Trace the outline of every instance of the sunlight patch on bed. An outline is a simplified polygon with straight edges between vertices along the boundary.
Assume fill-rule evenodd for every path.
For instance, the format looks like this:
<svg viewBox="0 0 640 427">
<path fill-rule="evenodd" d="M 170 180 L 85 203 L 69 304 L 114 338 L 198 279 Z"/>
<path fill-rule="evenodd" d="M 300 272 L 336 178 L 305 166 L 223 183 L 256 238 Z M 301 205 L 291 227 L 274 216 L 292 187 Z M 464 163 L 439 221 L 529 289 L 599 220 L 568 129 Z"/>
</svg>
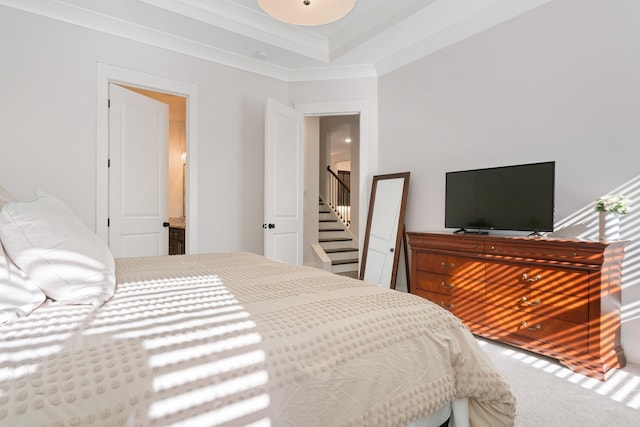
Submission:
<svg viewBox="0 0 640 427">
<path fill-rule="evenodd" d="M 218 410 L 212 411 L 192 417 L 188 420 L 171 425 L 178 427 L 186 427 L 217 426 L 265 409 L 269 406 L 269 395 L 263 394 L 238 403 L 226 406 Z M 250 424 L 247 426 L 264 427 L 268 427 L 272 425 L 269 419 L 262 419 L 255 423 Z"/>
<path fill-rule="evenodd" d="M 168 323 L 156 327 L 157 319 L 153 317 L 135 322 L 129 321 L 122 324 L 95 328 L 85 331 L 85 335 L 89 335 L 109 332 L 114 333 L 113 337 L 120 339 L 131 339 L 177 332 L 191 328 L 206 327 L 214 323 L 218 323 L 245 319 L 249 316 L 247 312 L 241 311 L 241 306 L 234 306 L 219 309 L 205 310 L 202 311 L 196 316 L 201 317 L 203 313 L 207 318 L 200 318 L 192 320 L 187 319 L 191 316 L 185 313 L 179 313 L 169 316 L 163 316 L 161 321 Z M 116 333 L 123 329 L 128 331 L 124 332 Z"/>
<path fill-rule="evenodd" d="M 43 358 L 60 352 L 63 348 L 63 346 L 59 344 L 54 344 L 56 345 L 43 346 L 36 349 L 30 348 L 25 350 L 19 351 L 14 351 L 10 353 L 2 353 L 2 356 L 0 358 L 0 364 L 8 362 L 18 362 L 30 360 L 34 359 L 34 357 L 38 357 Z"/>
<path fill-rule="evenodd" d="M 32 374 L 38 370 L 40 366 L 39 364 L 25 364 L 14 369 L 6 367 L 0 368 L 0 382 L 21 380 L 19 379 L 25 378 Z"/>
<path fill-rule="evenodd" d="M 155 397 L 148 407 L 146 416 L 163 425 L 197 426 L 207 425 L 212 426 L 242 420 L 242 424 L 253 423 L 257 426 L 270 426 L 271 422 L 264 412 L 270 405 L 270 397 L 263 391 L 270 378 L 263 366 L 266 360 L 266 353 L 259 346 L 263 339 L 249 313 L 217 276 L 195 277 L 191 278 L 175 278 L 168 281 L 128 284 L 120 299 L 111 301 L 101 318 L 92 319 L 92 326 L 84 331 L 85 336 L 108 335 L 115 340 L 137 340 L 148 353 L 146 364 L 152 371 L 151 384 Z M 153 306 L 145 302 L 149 298 L 153 300 Z"/>
<path fill-rule="evenodd" d="M 226 339 L 216 341 L 164 353 L 150 357 L 149 364 L 152 368 L 171 365 L 181 362 L 234 350 L 261 342 L 261 336 L 256 333 L 243 335 L 231 337 Z"/>
<path fill-rule="evenodd" d="M 123 329 L 129 331 L 116 336 L 126 338 L 133 338 L 156 334 L 160 330 L 164 333 L 169 332 L 173 329 L 178 330 L 193 326 L 184 324 L 184 318 L 197 317 L 198 319 L 192 322 L 207 325 L 212 322 L 211 318 L 216 318 L 218 322 L 223 322 L 229 319 L 242 318 L 249 316 L 247 313 L 227 316 L 219 316 L 225 313 L 237 311 L 242 309 L 236 300 L 227 298 L 225 301 L 211 301 L 208 306 L 213 307 L 207 310 L 202 310 L 196 313 L 189 313 L 174 309 L 173 312 L 168 309 L 155 309 L 135 312 L 133 309 L 130 313 L 114 316 L 109 319 L 110 324 L 102 326 L 95 326 L 84 331 L 84 335 L 90 335 L 106 333 L 113 333 Z M 160 315 L 163 321 L 173 325 L 159 327 L 155 327 Z M 95 321 L 94 324 L 100 324 L 100 321 Z M 136 336 L 134 329 L 138 331 Z M 207 318 L 202 319 L 203 315 Z M 174 323 L 179 322 L 183 324 Z"/>
<path fill-rule="evenodd" d="M 215 338 L 226 334 L 242 332 L 257 327 L 254 321 L 239 321 L 235 323 L 213 327 L 206 329 L 202 328 L 188 333 L 177 335 L 170 335 L 147 339 L 144 343 L 146 349 L 150 350 L 170 346 L 182 344 L 193 341 Z M 238 316 L 235 320 L 239 320 L 248 316 L 247 312 L 241 312 L 242 316 Z M 117 335 L 120 337 L 128 337 L 127 333 Z"/>
<path fill-rule="evenodd" d="M 188 383 L 229 372 L 236 370 L 240 370 L 244 368 L 259 364 L 266 360 L 265 353 L 261 350 L 257 350 L 251 352 L 242 354 L 211 362 L 172 372 L 167 374 L 159 375 L 154 378 L 153 385 L 155 391 L 160 391 L 171 388 L 181 386 Z"/>
<path fill-rule="evenodd" d="M 264 386 L 268 381 L 268 375 L 266 371 L 259 371 L 251 374 L 230 380 L 221 382 L 193 390 L 165 399 L 157 401 L 151 404 L 149 408 L 149 416 L 154 419 L 163 417 L 224 398 L 228 396 Z M 241 405 L 235 404 L 237 410 L 233 411 L 236 417 L 245 415 L 256 410 L 264 409 L 266 406 L 255 407 L 249 403 L 253 399 L 245 399 Z M 220 410 L 229 409 L 230 405 L 226 405 Z M 268 395 L 266 401 L 261 400 L 262 403 L 268 404 Z"/>
</svg>

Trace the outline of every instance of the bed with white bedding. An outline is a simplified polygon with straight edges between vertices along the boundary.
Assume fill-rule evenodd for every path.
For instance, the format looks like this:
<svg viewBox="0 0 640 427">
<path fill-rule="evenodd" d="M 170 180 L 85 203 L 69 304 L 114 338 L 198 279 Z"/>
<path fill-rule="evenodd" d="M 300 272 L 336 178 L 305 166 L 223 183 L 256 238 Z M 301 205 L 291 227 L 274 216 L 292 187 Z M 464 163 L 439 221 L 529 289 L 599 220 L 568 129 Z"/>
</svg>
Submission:
<svg viewBox="0 0 640 427">
<path fill-rule="evenodd" d="M 311 268 L 289 265 L 246 253 L 116 259 L 117 293 L 101 307 L 48 302 L 20 320 L 0 326 L 0 425 L 198 425 L 336 426 L 341 425 L 399 426 L 410 424 L 457 399 L 468 399 L 470 425 L 500 426 L 513 424 L 514 400 L 507 384 L 499 376 L 470 333 L 455 317 L 424 299 Z"/>
<path fill-rule="evenodd" d="M 512 426 L 516 400 L 466 327 L 455 316 L 422 298 L 309 267 L 294 266 L 247 253 L 230 253 L 114 259 L 108 249 L 60 200 L 43 193 L 23 203 L 0 190 L 0 426 L 230 426 L 243 425 L 302 426 L 439 426 L 448 420 L 455 426 Z"/>
</svg>

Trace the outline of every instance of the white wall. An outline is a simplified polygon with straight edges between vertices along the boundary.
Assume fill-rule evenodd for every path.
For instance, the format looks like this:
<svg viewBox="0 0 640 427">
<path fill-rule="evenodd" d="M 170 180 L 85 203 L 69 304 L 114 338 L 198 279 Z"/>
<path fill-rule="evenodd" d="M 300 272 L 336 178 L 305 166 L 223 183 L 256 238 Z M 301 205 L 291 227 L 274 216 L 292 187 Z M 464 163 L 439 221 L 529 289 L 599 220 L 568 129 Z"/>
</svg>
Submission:
<svg viewBox="0 0 640 427">
<path fill-rule="evenodd" d="M 286 102 L 288 90 L 286 83 L 219 65 L 0 6 L 0 42 L 2 57 L 0 72 L 0 116 L 3 124 L 0 145 L 0 183 L 20 198 L 30 197 L 38 187 L 63 199 L 87 225 L 95 229 L 96 151 L 96 70 L 98 62 L 188 82 L 198 86 L 198 245 L 197 252 L 232 250 L 263 251 L 263 160 L 264 106 L 267 96 Z"/>
<path fill-rule="evenodd" d="M 446 171 L 552 160 L 556 160 L 556 223 L 570 217 L 564 234 L 579 237 L 595 237 L 594 200 L 605 193 L 621 191 L 631 197 L 635 212 L 640 210 L 640 186 L 637 181 L 640 171 L 640 4 L 637 0 L 555 0 L 513 20 L 379 78 L 379 165 L 381 173 L 407 169 L 412 172 L 408 204 L 407 230 L 442 230 L 444 222 L 444 177 Z M 640 251 L 636 242 L 640 237 L 640 213 L 623 216 L 623 238 L 634 240 L 627 246 L 623 274 L 623 346 L 629 361 L 640 363 Z"/>
<path fill-rule="evenodd" d="M 239 250 L 263 253 L 263 236 L 264 106 L 267 96 L 285 102 L 343 105 L 365 105 L 367 110 L 369 140 L 373 147 L 367 157 L 367 168 L 376 166 L 376 79 L 351 80 L 291 84 L 116 37 L 58 21 L 0 6 L 0 44 L 2 56 L 0 71 L 0 115 L 3 119 L 2 139 L 0 143 L 0 183 L 21 199 L 30 197 L 40 188 L 63 199 L 89 227 L 96 230 L 96 90 L 97 62 L 190 83 L 198 87 L 198 212 L 198 231 L 196 252 Z"/>
</svg>

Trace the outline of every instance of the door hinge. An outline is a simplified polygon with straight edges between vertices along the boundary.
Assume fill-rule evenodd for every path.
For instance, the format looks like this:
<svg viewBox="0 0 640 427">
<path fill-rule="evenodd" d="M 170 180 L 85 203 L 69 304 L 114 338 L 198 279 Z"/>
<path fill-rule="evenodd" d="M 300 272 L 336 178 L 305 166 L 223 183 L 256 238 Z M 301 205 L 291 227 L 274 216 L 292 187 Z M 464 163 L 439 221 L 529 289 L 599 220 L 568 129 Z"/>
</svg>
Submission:
<svg viewBox="0 0 640 427">
<path fill-rule="evenodd" d="M 111 164 L 110 158 L 109 160 L 108 158 L 107 167 L 110 168 Z"/>
<path fill-rule="evenodd" d="M 110 99 L 108 99 L 108 108 L 110 108 Z"/>
<path fill-rule="evenodd" d="M 107 221 L 107 227 L 110 227 L 110 218 L 108 218 Z"/>
</svg>

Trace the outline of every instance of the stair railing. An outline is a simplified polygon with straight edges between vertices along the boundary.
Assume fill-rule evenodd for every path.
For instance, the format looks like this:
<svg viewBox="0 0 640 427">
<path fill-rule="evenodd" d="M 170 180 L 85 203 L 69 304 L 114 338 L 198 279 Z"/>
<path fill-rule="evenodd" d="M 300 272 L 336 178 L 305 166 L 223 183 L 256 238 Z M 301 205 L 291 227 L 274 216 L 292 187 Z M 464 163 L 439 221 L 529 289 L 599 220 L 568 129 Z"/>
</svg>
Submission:
<svg viewBox="0 0 640 427">
<path fill-rule="evenodd" d="M 328 179 L 328 186 L 326 201 L 345 225 L 345 226 L 350 227 L 350 210 L 351 206 L 350 199 L 350 189 L 338 175 L 331 170 L 330 166 L 327 166 L 327 170 L 329 174 Z"/>
</svg>

